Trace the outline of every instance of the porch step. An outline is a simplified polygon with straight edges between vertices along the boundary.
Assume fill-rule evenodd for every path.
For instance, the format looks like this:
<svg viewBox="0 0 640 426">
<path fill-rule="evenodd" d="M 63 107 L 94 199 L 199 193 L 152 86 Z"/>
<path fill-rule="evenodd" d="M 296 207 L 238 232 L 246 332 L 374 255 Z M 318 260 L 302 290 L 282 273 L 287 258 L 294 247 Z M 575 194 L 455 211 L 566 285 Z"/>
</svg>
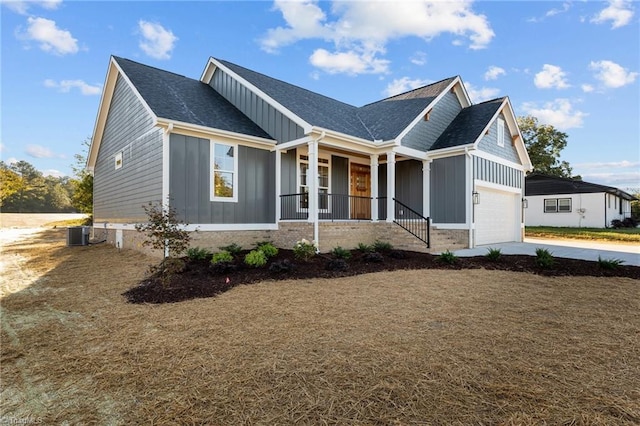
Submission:
<svg viewBox="0 0 640 426">
<path fill-rule="evenodd" d="M 431 228 L 430 236 L 431 240 L 431 248 L 427 248 L 426 244 L 395 223 L 380 223 L 380 228 L 377 234 L 379 240 L 390 242 L 396 249 L 420 252 L 439 253 L 447 250 L 454 251 L 468 247 L 467 231 L 457 230 L 440 230 L 435 228 Z"/>
</svg>

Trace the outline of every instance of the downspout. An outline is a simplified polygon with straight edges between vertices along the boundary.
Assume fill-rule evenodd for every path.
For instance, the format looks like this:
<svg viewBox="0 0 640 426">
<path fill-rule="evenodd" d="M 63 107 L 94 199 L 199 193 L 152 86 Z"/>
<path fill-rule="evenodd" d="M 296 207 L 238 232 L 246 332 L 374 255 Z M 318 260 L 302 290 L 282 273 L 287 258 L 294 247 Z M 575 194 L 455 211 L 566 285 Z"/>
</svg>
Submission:
<svg viewBox="0 0 640 426">
<path fill-rule="evenodd" d="M 604 227 L 607 228 L 608 228 L 607 223 L 607 195 L 608 195 L 605 191 L 604 196 Z"/>
<path fill-rule="evenodd" d="M 169 167 L 170 161 L 170 135 L 174 127 L 172 121 L 165 130 L 163 136 L 163 155 L 162 159 L 163 165 L 163 169 L 162 194 L 163 198 L 162 203 L 165 214 L 168 214 L 170 207 L 170 195 L 169 191 L 170 183 Z M 165 243 L 164 256 L 166 258 L 170 256 L 168 245 L 168 239 Z"/>
<path fill-rule="evenodd" d="M 470 187 L 471 191 L 466 190 L 465 203 L 466 206 L 470 206 L 467 210 L 467 220 L 469 224 L 468 247 L 471 248 L 475 247 L 475 231 L 474 212 L 475 206 L 472 197 L 468 197 L 475 191 L 475 181 L 474 177 L 472 156 L 469 151 L 468 147 L 465 147 L 465 154 L 467 165 L 465 168 L 467 176 L 466 183 Z"/>
</svg>

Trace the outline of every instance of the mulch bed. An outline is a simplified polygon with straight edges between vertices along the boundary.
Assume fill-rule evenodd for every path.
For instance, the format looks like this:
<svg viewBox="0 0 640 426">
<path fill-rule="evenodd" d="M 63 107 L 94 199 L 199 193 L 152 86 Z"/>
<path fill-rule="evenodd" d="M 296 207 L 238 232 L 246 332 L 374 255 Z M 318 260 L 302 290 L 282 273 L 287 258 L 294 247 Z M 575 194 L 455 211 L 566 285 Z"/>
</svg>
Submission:
<svg viewBox="0 0 640 426">
<path fill-rule="evenodd" d="M 265 267 L 255 268 L 245 265 L 242 260 L 247 252 L 240 253 L 232 264 L 222 267 L 213 265 L 208 261 L 196 261 L 185 258 L 185 268 L 183 272 L 174 275 L 163 281 L 158 274 L 151 275 L 123 294 L 129 303 L 171 303 L 198 298 L 213 297 L 238 285 L 273 280 L 296 279 L 337 278 L 384 271 L 409 270 L 446 269 L 454 270 L 483 268 L 489 270 L 499 270 L 538 274 L 551 277 L 556 276 L 627 277 L 640 280 L 640 266 L 620 265 L 613 269 L 605 269 L 597 262 L 564 258 L 555 258 L 552 267 L 544 268 L 537 265 L 535 256 L 517 255 L 503 255 L 497 260 L 490 260 L 486 256 L 458 257 L 450 264 L 443 261 L 439 256 L 408 251 L 394 250 L 379 254 L 362 253 L 356 250 L 352 251 L 352 257 L 344 262 L 338 261 L 329 254 L 318 255 L 306 262 L 295 260 L 292 250 L 281 250 L 275 257 L 271 258 Z"/>
</svg>

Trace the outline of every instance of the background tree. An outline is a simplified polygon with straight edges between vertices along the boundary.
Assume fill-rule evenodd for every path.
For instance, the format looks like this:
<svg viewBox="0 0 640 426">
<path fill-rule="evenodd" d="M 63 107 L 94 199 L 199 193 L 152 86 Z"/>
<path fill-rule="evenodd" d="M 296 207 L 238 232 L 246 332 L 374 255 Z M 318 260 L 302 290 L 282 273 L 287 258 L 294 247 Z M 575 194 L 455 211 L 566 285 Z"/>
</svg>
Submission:
<svg viewBox="0 0 640 426">
<path fill-rule="evenodd" d="M 26 212 L 42 212 L 46 210 L 46 191 L 45 179 L 41 172 L 37 170 L 34 166 L 25 161 L 19 161 L 6 166 L 11 173 L 4 173 L 5 176 L 10 177 L 12 187 L 10 195 L 3 199 L 2 208 L 4 212 L 15 212 L 19 213 Z"/>
<path fill-rule="evenodd" d="M 18 192 L 20 184 L 20 178 L 7 164 L 0 160 L 0 207 L 5 206 L 5 200 L 10 199 L 14 194 Z"/>
<path fill-rule="evenodd" d="M 523 117 L 518 117 L 517 121 L 533 166 L 533 172 L 541 173 L 553 176 L 564 177 L 570 178 L 572 169 L 567 161 L 560 161 L 561 151 L 566 147 L 568 135 L 559 131 L 550 125 L 539 124 L 537 118 L 532 116 L 527 116 Z"/>
<path fill-rule="evenodd" d="M 87 137 L 82 144 L 84 147 L 82 153 L 74 155 L 76 162 L 71 166 L 75 176 L 76 177 L 70 181 L 73 188 L 73 194 L 71 200 L 72 205 L 80 212 L 85 213 L 92 214 L 93 210 L 93 175 L 86 170 L 86 163 L 91 141 L 90 137 Z"/>
</svg>

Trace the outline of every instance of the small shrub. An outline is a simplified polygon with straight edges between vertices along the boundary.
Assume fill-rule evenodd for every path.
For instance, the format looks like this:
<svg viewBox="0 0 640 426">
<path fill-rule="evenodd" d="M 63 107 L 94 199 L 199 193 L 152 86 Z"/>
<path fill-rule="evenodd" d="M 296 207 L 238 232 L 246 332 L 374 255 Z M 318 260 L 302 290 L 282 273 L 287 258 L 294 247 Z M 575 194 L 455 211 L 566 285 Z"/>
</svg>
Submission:
<svg viewBox="0 0 640 426">
<path fill-rule="evenodd" d="M 269 271 L 277 273 L 286 273 L 290 272 L 293 268 L 294 267 L 293 263 L 289 260 L 285 259 L 277 262 L 273 262 L 269 267 Z"/>
<path fill-rule="evenodd" d="M 547 249 L 537 248 L 536 251 L 536 257 L 535 262 L 539 267 L 544 268 L 549 268 L 553 265 L 555 261 L 553 256 L 551 252 Z"/>
<path fill-rule="evenodd" d="M 619 229 L 624 227 L 623 223 L 621 220 L 615 219 L 611 221 L 611 227 L 615 229 Z"/>
<path fill-rule="evenodd" d="M 278 248 L 277 248 L 270 242 L 262 242 L 257 244 L 257 250 L 259 250 L 263 252 L 267 258 L 275 257 L 278 253 Z"/>
<path fill-rule="evenodd" d="M 638 222 L 635 218 L 631 217 L 626 217 L 622 222 L 623 226 L 627 227 L 628 228 L 634 228 L 638 226 Z"/>
<path fill-rule="evenodd" d="M 448 250 L 447 250 L 443 252 L 438 256 L 438 260 L 448 264 L 455 264 L 458 259 L 458 257 L 452 252 Z"/>
<path fill-rule="evenodd" d="M 369 253 L 374 251 L 374 247 L 372 245 L 368 245 L 363 243 L 358 243 L 357 247 L 357 251 L 358 250 L 363 253 Z"/>
<path fill-rule="evenodd" d="M 488 259 L 492 261 L 496 261 L 499 260 L 502 255 L 501 251 L 498 247 L 498 249 L 494 248 L 489 248 L 487 254 L 485 255 Z"/>
<path fill-rule="evenodd" d="M 135 225 L 136 230 L 145 234 L 146 236 L 142 243 L 143 246 L 163 251 L 164 257 L 179 257 L 189 246 L 191 237 L 189 233 L 182 228 L 185 224 L 178 218 L 178 214 L 174 208 L 165 206 L 160 203 L 150 203 L 142 206 L 148 219 L 147 223 L 140 223 Z"/>
<path fill-rule="evenodd" d="M 341 258 L 336 258 L 338 259 L 333 259 L 329 260 L 326 266 L 327 271 L 328 270 L 335 271 L 344 271 L 348 269 L 348 265 L 345 259 Z"/>
<path fill-rule="evenodd" d="M 602 259 L 599 255 L 598 259 L 598 263 L 599 267 L 603 269 L 612 270 L 616 269 L 624 263 L 624 261 L 620 259 Z"/>
<path fill-rule="evenodd" d="M 238 255 L 242 250 L 242 247 L 236 244 L 237 243 L 232 243 L 232 244 L 225 246 L 223 246 L 219 247 L 220 250 L 225 251 L 229 253 L 234 256 Z"/>
<path fill-rule="evenodd" d="M 229 252 L 225 250 L 222 251 L 214 254 L 212 257 L 211 263 L 215 265 L 215 264 L 226 263 L 230 263 L 234 261 L 233 255 Z"/>
<path fill-rule="evenodd" d="M 168 285 L 174 275 L 181 273 L 185 270 L 186 266 L 184 260 L 174 257 L 166 257 L 157 265 L 153 265 L 149 267 L 149 273 L 153 275 L 157 273 L 163 285 Z"/>
<path fill-rule="evenodd" d="M 293 250 L 294 256 L 297 259 L 305 261 L 309 261 L 312 257 L 316 255 L 317 248 L 316 244 L 305 239 L 303 239 L 295 243 Z"/>
<path fill-rule="evenodd" d="M 375 252 L 370 252 L 366 253 L 363 257 L 363 260 L 368 263 L 381 263 L 385 260 L 382 254 L 374 251 Z"/>
<path fill-rule="evenodd" d="M 345 249 L 340 246 L 336 246 L 331 252 L 331 253 L 335 258 L 347 260 L 351 258 L 351 253 L 349 250 Z"/>
<path fill-rule="evenodd" d="M 404 251 L 396 250 L 391 250 L 388 254 L 389 257 L 396 259 L 405 259 L 406 257 L 406 255 Z"/>
<path fill-rule="evenodd" d="M 261 267 L 267 264 L 267 258 L 264 252 L 260 250 L 252 250 L 245 256 L 244 261 L 247 265 L 254 267 Z"/>
<path fill-rule="evenodd" d="M 186 253 L 188 258 L 193 261 L 196 260 L 206 260 L 212 257 L 212 252 L 205 248 L 196 247 L 192 247 L 188 249 Z"/>
<path fill-rule="evenodd" d="M 211 270 L 216 274 L 228 274 L 237 270 L 237 265 L 231 262 L 219 262 L 217 263 L 212 263 L 211 266 Z"/>
<path fill-rule="evenodd" d="M 373 245 L 373 249 L 378 252 L 388 252 L 392 250 L 393 248 L 392 244 L 388 242 L 377 240 L 376 240 Z"/>
</svg>

